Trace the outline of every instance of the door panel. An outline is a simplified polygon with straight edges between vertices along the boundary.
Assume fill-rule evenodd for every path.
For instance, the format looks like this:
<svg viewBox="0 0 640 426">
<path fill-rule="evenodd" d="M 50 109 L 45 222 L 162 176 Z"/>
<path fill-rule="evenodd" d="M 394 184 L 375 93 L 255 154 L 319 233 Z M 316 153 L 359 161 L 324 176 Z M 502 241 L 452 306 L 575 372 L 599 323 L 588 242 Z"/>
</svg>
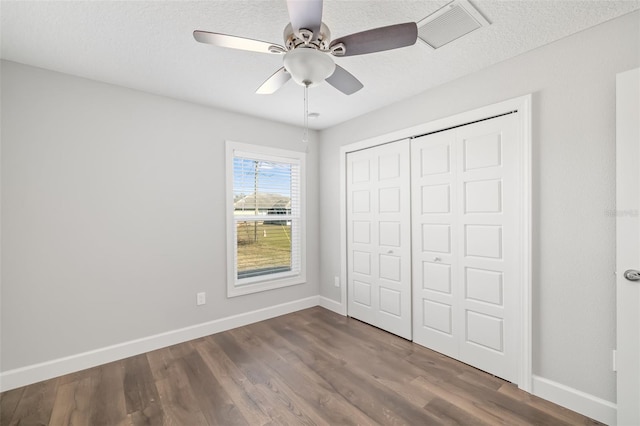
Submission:
<svg viewBox="0 0 640 426">
<path fill-rule="evenodd" d="M 411 256 L 409 168 L 409 141 L 407 140 L 347 154 L 347 215 L 348 315 L 411 340 Z"/>
<path fill-rule="evenodd" d="M 516 115 L 513 114 L 417 138 L 412 141 L 412 163 L 413 227 L 421 230 L 421 241 L 413 241 L 414 310 L 414 341 L 513 382 L 517 381 L 518 347 L 517 343 L 518 323 L 517 309 L 519 294 L 518 254 L 521 249 L 517 231 L 519 216 L 518 192 Z"/>
<path fill-rule="evenodd" d="M 414 291 L 414 341 L 451 357 L 458 357 L 457 334 L 453 334 L 461 327 L 456 323 L 461 319 L 454 314 L 455 296 L 458 292 L 455 288 L 459 280 L 455 260 L 458 255 L 458 246 L 453 244 L 456 230 L 453 226 L 457 212 L 456 169 L 454 161 L 457 157 L 455 138 L 455 131 L 446 131 L 414 139 L 411 146 L 412 194 L 412 223 L 414 234 L 412 255 Z"/>
</svg>

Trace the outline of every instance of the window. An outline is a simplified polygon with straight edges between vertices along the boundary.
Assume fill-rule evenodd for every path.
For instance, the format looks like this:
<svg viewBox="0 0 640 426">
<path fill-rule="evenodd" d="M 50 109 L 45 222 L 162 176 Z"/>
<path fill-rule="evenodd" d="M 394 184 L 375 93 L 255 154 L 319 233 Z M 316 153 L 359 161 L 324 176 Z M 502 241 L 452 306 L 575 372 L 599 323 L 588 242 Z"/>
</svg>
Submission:
<svg viewBox="0 0 640 426">
<path fill-rule="evenodd" d="M 227 179 L 227 221 L 228 297 L 236 296 L 306 282 L 305 264 L 304 213 L 305 204 L 304 189 L 305 153 L 226 141 Z"/>
</svg>

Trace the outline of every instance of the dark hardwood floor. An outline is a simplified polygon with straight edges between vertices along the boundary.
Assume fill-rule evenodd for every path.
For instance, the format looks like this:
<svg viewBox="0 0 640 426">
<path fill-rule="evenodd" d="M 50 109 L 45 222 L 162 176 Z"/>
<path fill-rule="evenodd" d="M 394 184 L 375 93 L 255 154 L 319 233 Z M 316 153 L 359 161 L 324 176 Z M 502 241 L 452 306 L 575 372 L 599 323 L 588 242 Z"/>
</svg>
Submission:
<svg viewBox="0 0 640 426">
<path fill-rule="evenodd" d="M 355 320 L 316 307 L 104 365 L 6 392 L 0 395 L 0 425 L 298 425 L 303 424 L 334 425 L 370 424 L 413 425 L 462 424 L 466 425 L 499 424 L 573 425 L 599 423 L 522 391 L 514 385 L 422 347 Z"/>
</svg>

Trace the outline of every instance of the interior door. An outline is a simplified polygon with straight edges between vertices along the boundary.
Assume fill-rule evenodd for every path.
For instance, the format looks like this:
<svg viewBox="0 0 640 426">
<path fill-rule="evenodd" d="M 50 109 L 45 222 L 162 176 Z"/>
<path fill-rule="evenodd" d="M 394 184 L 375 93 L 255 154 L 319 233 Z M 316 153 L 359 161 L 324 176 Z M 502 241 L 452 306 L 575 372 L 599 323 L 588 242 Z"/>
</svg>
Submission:
<svg viewBox="0 0 640 426">
<path fill-rule="evenodd" d="M 518 342 L 519 319 L 518 312 L 520 288 L 519 257 L 521 244 L 518 231 L 520 212 L 517 165 L 518 153 L 517 113 L 507 115 L 414 139 L 411 146 L 413 252 L 413 330 L 415 342 L 440 352 L 515 383 L 518 378 L 519 347 Z"/>
<path fill-rule="evenodd" d="M 633 276 L 632 270 L 640 271 L 640 81 L 640 69 L 636 69 L 617 75 L 616 122 L 616 199 L 617 251 L 616 256 L 617 286 L 617 420 L 619 425 L 640 425 L 640 280 L 636 280 Z"/>
<path fill-rule="evenodd" d="M 347 245 L 348 315 L 405 338 L 411 340 L 411 264 L 409 140 L 404 140 L 347 154 Z"/>
</svg>

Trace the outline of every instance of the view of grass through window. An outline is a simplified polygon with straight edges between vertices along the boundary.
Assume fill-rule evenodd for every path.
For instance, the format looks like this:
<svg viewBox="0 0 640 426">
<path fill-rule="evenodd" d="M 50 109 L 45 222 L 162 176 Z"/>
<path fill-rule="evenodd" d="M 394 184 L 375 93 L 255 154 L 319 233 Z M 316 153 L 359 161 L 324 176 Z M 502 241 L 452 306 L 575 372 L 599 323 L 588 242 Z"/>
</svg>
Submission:
<svg viewBox="0 0 640 426">
<path fill-rule="evenodd" d="M 291 226 L 275 221 L 249 222 L 237 222 L 237 246 L 238 278 L 254 276 L 291 270 Z"/>
</svg>

